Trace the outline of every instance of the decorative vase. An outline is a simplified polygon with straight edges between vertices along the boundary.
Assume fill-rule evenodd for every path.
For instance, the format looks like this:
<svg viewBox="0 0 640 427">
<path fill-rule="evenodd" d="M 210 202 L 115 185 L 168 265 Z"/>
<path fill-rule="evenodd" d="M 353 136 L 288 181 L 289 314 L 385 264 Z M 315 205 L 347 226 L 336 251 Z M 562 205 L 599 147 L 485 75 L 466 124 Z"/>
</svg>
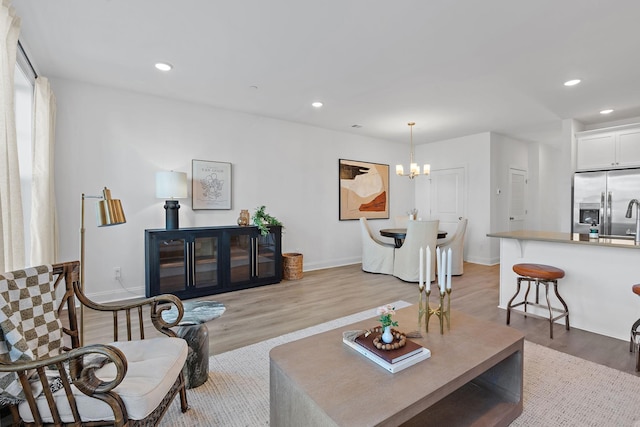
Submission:
<svg viewBox="0 0 640 427">
<path fill-rule="evenodd" d="M 391 326 L 385 326 L 384 329 L 384 331 L 381 338 L 384 343 L 388 344 L 393 342 L 393 335 L 391 331 Z"/>
<path fill-rule="evenodd" d="M 249 225 L 250 217 L 249 211 L 244 209 L 241 211 L 239 216 L 237 222 L 239 226 L 245 226 Z"/>
</svg>

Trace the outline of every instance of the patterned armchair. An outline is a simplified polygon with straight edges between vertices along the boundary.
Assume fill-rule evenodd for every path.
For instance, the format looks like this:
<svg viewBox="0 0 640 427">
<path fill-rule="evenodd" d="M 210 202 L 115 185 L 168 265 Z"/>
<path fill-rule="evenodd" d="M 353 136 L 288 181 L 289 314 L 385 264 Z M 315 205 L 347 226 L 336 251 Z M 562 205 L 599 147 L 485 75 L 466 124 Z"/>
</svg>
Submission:
<svg viewBox="0 0 640 427">
<path fill-rule="evenodd" d="M 183 313 L 182 302 L 174 295 L 163 295 L 117 306 L 97 304 L 86 298 L 80 289 L 78 261 L 48 266 L 39 266 L 0 275 L 0 404 L 9 407 L 14 426 L 53 424 L 136 426 L 157 425 L 176 395 L 180 394 L 181 409 L 184 413 L 188 409 L 182 370 L 188 351 L 187 344 L 169 329 L 179 323 Z M 84 305 L 95 310 L 113 312 L 114 342 L 110 344 L 97 344 L 81 347 L 78 330 L 76 298 Z M 148 314 L 152 324 L 162 335 L 145 339 L 144 317 Z M 160 313 L 174 305 L 180 314 L 174 322 L 166 323 Z M 59 287 L 63 288 L 57 294 L 62 296 L 60 303 L 56 308 L 55 295 Z M 60 319 L 65 314 L 69 321 L 64 327 Z M 118 340 L 119 331 L 126 334 L 126 340 Z"/>
</svg>

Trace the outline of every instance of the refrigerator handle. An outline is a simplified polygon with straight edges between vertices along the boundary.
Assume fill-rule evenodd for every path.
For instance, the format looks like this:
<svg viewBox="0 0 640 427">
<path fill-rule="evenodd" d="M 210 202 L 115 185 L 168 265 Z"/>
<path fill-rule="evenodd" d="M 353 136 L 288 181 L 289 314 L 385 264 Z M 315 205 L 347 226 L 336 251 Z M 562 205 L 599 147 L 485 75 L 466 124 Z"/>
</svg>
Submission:
<svg viewBox="0 0 640 427">
<path fill-rule="evenodd" d="M 606 234 L 605 225 L 605 193 L 601 191 L 601 199 L 600 206 L 599 219 L 600 217 L 599 226 L 599 233 L 602 234 Z"/>
<path fill-rule="evenodd" d="M 611 217 L 612 209 L 612 193 L 608 191 L 607 208 L 606 228 L 606 233 L 607 235 L 611 235 L 612 227 L 611 220 L 612 222 L 612 215 Z"/>
</svg>

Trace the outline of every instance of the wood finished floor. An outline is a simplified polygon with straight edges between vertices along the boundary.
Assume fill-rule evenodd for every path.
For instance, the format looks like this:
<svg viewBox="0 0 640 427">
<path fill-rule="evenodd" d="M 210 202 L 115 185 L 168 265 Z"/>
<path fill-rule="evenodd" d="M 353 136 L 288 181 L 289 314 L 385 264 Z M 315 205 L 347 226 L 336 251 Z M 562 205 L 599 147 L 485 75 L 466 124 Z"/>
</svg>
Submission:
<svg viewBox="0 0 640 427">
<path fill-rule="evenodd" d="M 402 281 L 392 276 L 364 273 L 358 264 L 303 273 L 305 278 L 294 281 L 284 281 L 278 284 L 215 295 L 200 299 L 216 300 L 225 304 L 226 310 L 223 316 L 207 323 L 210 341 L 210 354 L 217 354 L 307 327 L 399 300 L 415 304 L 418 297 L 417 286 Z M 583 331 L 572 327 L 570 331 L 566 331 L 563 325 L 557 324 L 554 329 L 554 340 L 550 339 L 548 323 L 543 320 L 513 315 L 510 326 L 521 330 L 527 340 L 563 352 L 636 375 L 635 368 L 635 355 L 629 352 L 628 342 Z M 499 266 L 489 266 L 465 263 L 464 275 L 452 278 L 452 308 L 501 325 L 505 324 L 506 312 L 498 307 Z M 85 344 L 112 341 L 112 327 L 111 318 L 89 310 L 85 310 Z M 437 325 L 437 319 L 432 319 L 433 324 Z"/>
</svg>

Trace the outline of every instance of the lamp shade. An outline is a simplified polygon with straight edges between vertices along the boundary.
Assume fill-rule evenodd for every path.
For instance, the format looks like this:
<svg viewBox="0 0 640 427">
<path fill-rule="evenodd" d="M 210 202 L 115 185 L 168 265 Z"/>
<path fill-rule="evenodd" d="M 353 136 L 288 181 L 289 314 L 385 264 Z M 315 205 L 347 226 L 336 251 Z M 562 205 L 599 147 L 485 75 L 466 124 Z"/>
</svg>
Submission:
<svg viewBox="0 0 640 427">
<path fill-rule="evenodd" d="M 183 172 L 167 171 L 156 172 L 156 197 L 161 198 L 178 199 L 187 197 L 187 174 Z"/>
<path fill-rule="evenodd" d="M 103 191 L 103 199 L 96 203 L 96 221 L 98 227 L 121 224 L 126 222 L 126 220 L 120 199 L 111 199 L 111 194 L 109 189 L 105 187 Z"/>
</svg>

